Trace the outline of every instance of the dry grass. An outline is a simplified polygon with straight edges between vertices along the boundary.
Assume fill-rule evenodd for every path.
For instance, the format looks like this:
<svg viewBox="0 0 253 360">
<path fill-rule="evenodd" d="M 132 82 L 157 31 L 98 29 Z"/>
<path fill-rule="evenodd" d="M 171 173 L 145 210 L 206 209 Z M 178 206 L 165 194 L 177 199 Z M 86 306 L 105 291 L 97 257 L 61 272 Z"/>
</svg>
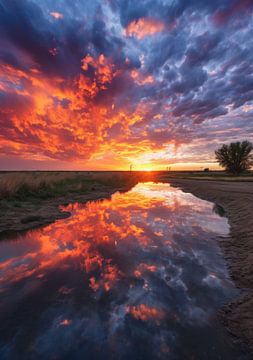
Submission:
<svg viewBox="0 0 253 360">
<path fill-rule="evenodd" d="M 39 190 L 43 187 L 50 186 L 54 185 L 63 181 L 65 181 L 75 177 L 75 173 L 47 172 L 13 172 L 9 173 L 0 173 L 0 197 L 4 197 L 4 198 L 13 196 L 18 193 L 23 189 L 25 190 L 26 188 L 35 193 L 35 192 Z"/>
<path fill-rule="evenodd" d="M 212 171 L 208 172 L 200 171 L 177 171 L 179 172 L 174 171 L 176 172 L 162 172 L 157 176 L 160 178 L 165 178 L 168 182 L 170 178 L 186 179 L 201 180 L 221 181 L 236 182 L 252 182 L 253 180 L 253 172 L 251 171 L 247 173 L 239 175 L 239 176 L 229 174 L 223 171 Z"/>
<path fill-rule="evenodd" d="M 16 198 L 22 200 L 29 197 L 44 198 L 48 198 L 66 194 L 70 192 L 78 192 L 82 193 L 87 191 L 96 190 L 102 187 L 117 187 L 136 184 L 140 180 L 144 180 L 145 174 L 140 173 L 118 172 L 12 172 L 0 173 L 0 199 L 9 199 Z"/>
</svg>

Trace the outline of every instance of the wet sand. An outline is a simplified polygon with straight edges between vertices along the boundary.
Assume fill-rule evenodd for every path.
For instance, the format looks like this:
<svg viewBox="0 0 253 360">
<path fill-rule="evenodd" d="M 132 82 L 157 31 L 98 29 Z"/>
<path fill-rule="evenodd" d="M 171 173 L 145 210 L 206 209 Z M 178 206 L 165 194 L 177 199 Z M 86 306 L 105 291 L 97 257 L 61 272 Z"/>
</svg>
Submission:
<svg viewBox="0 0 253 360">
<path fill-rule="evenodd" d="M 251 350 L 253 355 L 253 182 L 233 182 L 197 180 L 185 179 L 167 179 L 174 186 L 180 187 L 183 191 L 190 192 L 196 196 L 205 200 L 211 201 L 222 207 L 225 211 L 225 215 L 228 219 L 230 226 L 230 236 L 225 238 L 220 239 L 220 244 L 228 265 L 230 274 L 237 287 L 241 289 L 241 296 L 232 303 L 225 306 L 222 312 L 222 320 L 229 331 L 235 338 L 235 341 L 242 343 Z"/>
</svg>

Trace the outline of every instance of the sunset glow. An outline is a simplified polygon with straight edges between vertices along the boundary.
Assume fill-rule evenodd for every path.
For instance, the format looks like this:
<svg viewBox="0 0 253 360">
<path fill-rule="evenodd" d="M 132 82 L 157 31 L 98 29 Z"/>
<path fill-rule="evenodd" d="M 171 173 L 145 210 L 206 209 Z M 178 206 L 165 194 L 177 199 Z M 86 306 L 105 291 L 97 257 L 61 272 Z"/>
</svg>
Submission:
<svg viewBox="0 0 253 360">
<path fill-rule="evenodd" d="M 131 0 L 126 2 L 93 0 L 71 2 L 67 1 L 15 1 L 1 0 L 0 5 L 0 150 L 0 169 L 129 170 L 132 163 L 134 170 L 163 170 L 169 166 L 173 170 L 198 170 L 208 167 L 218 170 L 213 151 L 222 143 L 244 139 L 253 140 L 252 124 L 253 108 L 253 74 L 252 24 L 253 2 L 248 0 L 198 1 L 161 1 L 145 0 L 138 2 Z"/>
</svg>

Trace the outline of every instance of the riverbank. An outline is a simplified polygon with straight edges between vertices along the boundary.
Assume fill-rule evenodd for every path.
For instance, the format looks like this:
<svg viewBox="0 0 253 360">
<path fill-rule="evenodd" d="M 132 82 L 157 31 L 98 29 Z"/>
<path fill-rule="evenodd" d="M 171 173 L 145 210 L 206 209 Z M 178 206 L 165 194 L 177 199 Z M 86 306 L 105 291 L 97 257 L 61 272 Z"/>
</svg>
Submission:
<svg viewBox="0 0 253 360">
<path fill-rule="evenodd" d="M 222 320 L 229 331 L 237 340 L 241 341 L 249 347 L 253 354 L 253 215 L 253 182 L 231 182 L 202 180 L 180 179 L 173 179 L 169 178 L 166 180 L 174 186 L 180 187 L 183 191 L 191 193 L 200 198 L 213 202 L 224 209 L 230 225 L 230 236 L 220 241 L 221 247 L 228 264 L 230 274 L 236 286 L 242 290 L 241 296 L 232 303 L 224 307 L 222 313 Z"/>
</svg>

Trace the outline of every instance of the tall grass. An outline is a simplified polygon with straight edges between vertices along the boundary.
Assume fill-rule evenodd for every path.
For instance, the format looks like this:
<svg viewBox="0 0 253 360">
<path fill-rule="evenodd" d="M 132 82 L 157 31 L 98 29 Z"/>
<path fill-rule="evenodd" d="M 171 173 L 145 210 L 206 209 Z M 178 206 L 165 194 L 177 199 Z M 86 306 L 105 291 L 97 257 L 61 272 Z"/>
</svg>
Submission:
<svg viewBox="0 0 253 360">
<path fill-rule="evenodd" d="M 44 189 L 49 188 L 57 184 L 61 183 L 70 179 L 74 177 L 74 173 L 46 172 L 13 172 L 11 173 L 4 173 L 0 174 L 0 197 L 3 198 L 18 197 L 22 197 L 22 195 L 30 195 L 34 194 L 39 193 Z"/>
<path fill-rule="evenodd" d="M 115 187 L 119 186 L 133 185 L 143 178 L 143 174 L 139 173 L 119 172 L 37 172 L 12 172 L 8 173 L 0 173 L 0 199 L 11 199 L 13 198 L 23 200 L 29 197 L 44 198 L 48 198 L 66 194 L 70 192 L 84 192 L 98 190 L 102 187 Z"/>
</svg>

